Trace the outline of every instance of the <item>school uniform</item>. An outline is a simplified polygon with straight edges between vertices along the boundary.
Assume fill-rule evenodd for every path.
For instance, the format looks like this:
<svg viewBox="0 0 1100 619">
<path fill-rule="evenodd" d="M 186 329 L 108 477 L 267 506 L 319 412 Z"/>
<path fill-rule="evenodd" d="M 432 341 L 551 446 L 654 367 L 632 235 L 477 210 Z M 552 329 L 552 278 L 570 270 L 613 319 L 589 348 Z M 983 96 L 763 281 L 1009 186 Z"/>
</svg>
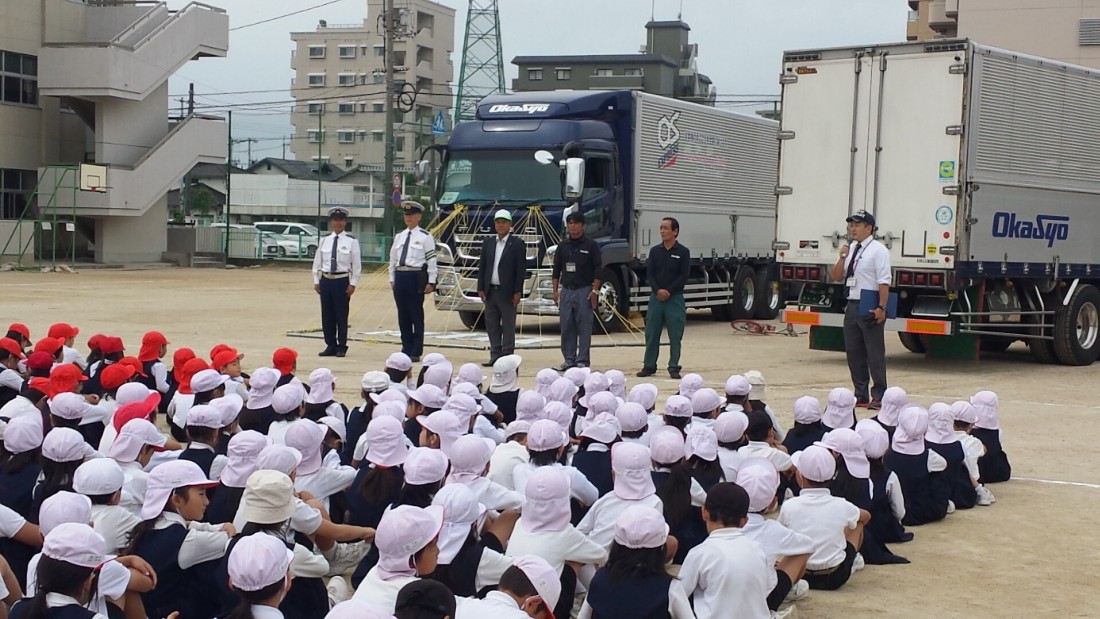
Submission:
<svg viewBox="0 0 1100 619">
<path fill-rule="evenodd" d="M 521 609 L 514 599 L 506 593 L 499 591 L 491 591 L 482 599 L 463 597 L 457 598 L 457 606 L 455 619 L 529 619 L 529 615 Z"/>
<path fill-rule="evenodd" d="M 926 441 L 927 448 L 937 453 L 947 461 L 946 469 L 939 475 L 946 486 L 947 495 L 957 509 L 969 509 L 975 507 L 977 500 L 977 495 L 971 480 L 970 473 L 966 466 L 966 454 L 962 444 L 957 441 L 947 444 L 935 443 L 930 441 Z"/>
<path fill-rule="evenodd" d="M 819 422 L 811 428 L 806 428 L 804 432 L 799 429 L 794 429 L 787 433 L 782 443 L 787 450 L 787 454 L 792 454 L 802 451 L 816 442 L 821 441 L 828 428 Z"/>
<path fill-rule="evenodd" d="M 487 588 L 498 585 L 503 574 L 514 562 L 513 558 L 502 553 L 503 548 L 493 535 L 489 535 L 484 539 L 468 538 L 452 560 L 446 564 L 438 564 L 436 570 L 424 577 L 443 583 L 458 597 L 474 597 Z"/>
<path fill-rule="evenodd" d="M 516 420 L 516 407 L 520 391 L 519 389 L 500 392 L 494 392 L 491 390 L 485 394 L 486 398 L 493 402 L 503 417 L 503 424 L 506 425 Z"/>
<path fill-rule="evenodd" d="M 287 619 L 316 619 L 324 616 L 329 610 L 327 589 L 321 579 L 327 572 L 329 567 L 323 557 L 314 554 L 299 544 L 286 540 L 280 535 L 265 532 L 264 535 L 273 535 L 294 552 L 289 571 L 293 577 L 290 588 L 278 608 L 279 615 Z M 228 583 L 228 558 L 235 546 L 245 535 L 239 532 L 228 544 L 224 556 L 217 567 L 218 573 L 217 582 Z M 228 599 L 236 598 L 225 584 L 222 591 Z"/>
<path fill-rule="evenodd" d="M 746 536 L 740 528 L 721 528 L 710 533 L 704 542 L 692 550 L 684 561 L 679 574 L 680 581 L 688 595 L 693 595 L 695 613 L 698 619 L 766 619 L 771 615 L 765 600 L 770 590 L 767 586 L 768 572 L 774 572 L 774 565 L 768 564 L 766 555 L 759 545 Z"/>
<path fill-rule="evenodd" d="M 231 522 L 239 509 L 245 488 L 228 486 L 223 482 L 212 492 L 208 492 L 210 502 L 201 521 L 213 524 L 220 524 Z"/>
<path fill-rule="evenodd" d="M 170 387 L 167 366 L 159 359 L 142 362 L 144 376 L 138 376 L 136 380 L 151 390 L 159 392 L 162 396 L 162 403 L 164 400 L 164 396 L 168 394 Z"/>
<path fill-rule="evenodd" d="M 193 441 L 183 450 L 178 454 L 178 459 L 194 462 L 201 468 L 208 479 L 218 480 L 228 461 L 228 457 L 216 453 L 215 447 L 202 443 Z"/>
<path fill-rule="evenodd" d="M 294 421 L 286 421 L 278 420 L 271 423 L 268 429 L 267 436 L 276 444 L 281 445 L 285 445 L 285 436 L 289 426 Z"/>
<path fill-rule="evenodd" d="M 975 427 L 970 430 L 971 435 L 979 439 L 985 447 L 986 453 L 978 461 L 980 480 L 983 484 L 1008 481 L 1011 477 L 1011 466 L 1007 455 L 1003 449 L 1001 439 L 1001 429 L 988 429 Z"/>
<path fill-rule="evenodd" d="M 765 441 L 749 441 L 747 445 L 741 447 L 738 451 L 742 458 L 759 457 L 767 459 L 773 464 L 780 473 L 788 472 L 791 468 L 792 464 L 789 454 L 783 452 L 773 447 Z"/>
<path fill-rule="evenodd" d="M 330 399 L 329 401 L 320 403 L 305 403 L 304 407 L 303 418 L 318 422 L 326 416 L 331 416 L 343 422 L 346 422 L 349 412 L 343 404 Z"/>
<path fill-rule="evenodd" d="M 559 531 L 545 531 L 531 532 L 527 530 L 522 516 L 517 522 L 508 543 L 508 553 L 515 557 L 531 554 L 537 555 L 546 560 L 557 573 L 561 573 L 566 561 L 582 564 L 601 564 L 607 561 L 607 550 L 602 546 L 590 540 L 573 526 L 569 525 Z"/>
<path fill-rule="evenodd" d="M 355 480 L 357 476 L 357 470 L 349 466 L 341 466 L 335 469 L 322 466 L 316 472 L 308 474 L 297 474 L 295 481 L 295 491 L 300 492 L 309 492 L 313 497 L 324 505 L 325 509 L 329 510 L 330 497 L 347 489 Z"/>
<path fill-rule="evenodd" d="M 100 568 L 97 583 L 97 595 L 93 596 L 86 608 L 99 616 L 107 617 L 111 612 L 108 606 L 108 601 L 121 601 L 127 590 L 131 576 L 128 568 L 115 561 L 109 561 Z M 38 553 L 32 559 L 28 568 L 25 597 L 31 598 L 37 594 L 37 567 L 42 553 Z"/>
<path fill-rule="evenodd" d="M 186 419 L 188 410 L 194 405 L 195 395 L 177 392 L 172 398 L 168 406 L 166 414 L 175 426 L 182 430 L 186 425 Z"/>
<path fill-rule="evenodd" d="M 719 446 L 717 453 L 719 462 L 725 479 L 731 481 L 735 479 L 741 463 L 745 458 L 737 450 L 729 449 Z"/>
<path fill-rule="evenodd" d="M 504 430 L 496 427 L 485 415 L 478 414 L 475 418 L 474 424 L 470 433 L 485 438 L 492 440 L 495 444 L 500 445 L 505 441 L 506 437 Z"/>
<path fill-rule="evenodd" d="M 270 426 L 276 420 L 274 408 L 270 405 L 258 408 L 250 408 L 246 405 L 243 409 L 239 417 L 239 425 L 242 430 L 254 430 L 263 434 L 268 435 Z"/>
<path fill-rule="evenodd" d="M 5 405 L 19 395 L 24 385 L 24 381 L 21 375 L 15 370 L 8 368 L 3 368 L 0 372 L 0 406 Z"/>
<path fill-rule="evenodd" d="M 40 392 L 24 386 L 23 390 L 3 404 L 0 408 L 0 418 L 9 420 L 24 415 L 42 415 L 35 403 L 45 396 Z"/>
<path fill-rule="evenodd" d="M 971 479 L 981 482 L 980 469 L 978 463 L 980 459 L 985 453 L 985 448 L 981 441 L 967 432 L 963 431 L 955 431 L 955 434 L 963 448 L 965 456 L 965 465 Z"/>
<path fill-rule="evenodd" d="M 456 482 L 451 481 L 447 483 L 461 483 L 471 490 L 479 503 L 483 504 L 487 509 L 500 512 L 511 509 L 520 510 L 524 503 L 524 496 L 517 492 L 510 490 L 487 478 L 480 476 L 468 481 Z"/>
<path fill-rule="evenodd" d="M 588 539 L 605 548 L 609 548 L 614 540 L 615 525 L 619 515 L 628 508 L 637 505 L 648 506 L 663 514 L 663 504 L 661 500 L 655 493 L 640 499 L 634 500 L 624 499 L 612 492 L 606 494 L 594 503 L 577 527 L 580 532 L 586 535 Z"/>
<path fill-rule="evenodd" d="M 934 478 L 932 474 L 946 470 L 947 462 L 935 452 L 925 448 L 924 452 L 913 455 L 901 454 L 891 450 L 885 455 L 885 463 L 896 475 L 899 481 L 904 495 L 905 513 L 902 523 L 907 526 L 915 526 L 944 519 L 947 513 L 947 501 L 949 497 L 949 488 L 942 478 Z"/>
<path fill-rule="evenodd" d="M 436 286 L 437 276 L 436 242 L 428 231 L 418 226 L 411 229 L 407 228 L 395 234 L 389 257 L 388 274 L 397 311 L 403 353 L 415 360 L 423 354 L 424 332 L 424 291 L 427 285 Z M 421 212 L 414 208 L 406 208 L 406 212 Z"/>
<path fill-rule="evenodd" d="M 633 619 L 696 619 L 681 581 L 664 574 L 654 574 L 642 579 L 633 579 L 615 582 L 610 575 L 610 570 L 604 568 L 597 571 L 591 582 L 587 596 L 578 615 L 578 619 L 615 619 L 621 617 L 629 617 Z"/>
<path fill-rule="evenodd" d="M 806 535 L 794 531 L 775 520 L 766 519 L 760 513 L 749 513 L 746 525 L 741 529 L 744 535 L 756 542 L 765 553 L 768 565 L 774 566 L 780 558 L 814 553 L 814 544 L 812 539 Z M 776 587 L 779 583 L 779 574 L 773 569 L 767 575 L 766 583 L 769 592 L 774 592 Z M 786 590 L 779 601 L 786 597 L 791 585 L 788 577 L 785 583 Z"/>
<path fill-rule="evenodd" d="M 870 511 L 872 518 L 865 528 L 872 531 L 875 537 L 883 543 L 894 543 L 910 541 L 914 534 L 905 532 L 902 522 L 906 515 L 904 495 L 900 482 L 894 472 L 884 467 L 879 468 L 871 467 L 872 501 Z"/>
<path fill-rule="evenodd" d="M 596 488 L 599 498 L 606 495 L 613 490 L 613 481 L 611 463 L 611 454 L 606 445 L 592 443 L 583 451 L 577 452 L 572 459 L 572 466 L 582 473 L 592 484 Z"/>
<path fill-rule="evenodd" d="M 136 515 L 140 514 L 144 501 L 146 491 L 148 475 L 138 462 L 118 462 L 124 473 L 124 483 L 119 504 Z"/>
<path fill-rule="evenodd" d="M 95 612 L 84 607 L 75 598 L 57 593 L 49 593 L 46 597 L 47 610 L 43 619 L 108 619 L 105 614 Z M 23 619 L 28 616 L 31 604 L 30 598 L 24 598 L 13 606 L 9 615 L 9 619 Z"/>
<path fill-rule="evenodd" d="M 173 611 L 180 611 L 179 619 L 207 619 L 217 613 L 218 597 L 209 595 L 216 585 L 212 576 L 217 572 L 218 561 L 225 555 L 230 537 L 218 527 L 195 522 L 188 525 L 182 517 L 172 512 L 164 512 L 159 516 L 152 529 L 144 533 L 138 541 L 134 554 L 146 560 L 157 574 L 157 587 L 141 595 L 147 614 L 151 617 L 165 617 Z"/>
<path fill-rule="evenodd" d="M 845 529 L 856 529 L 860 516 L 860 509 L 843 498 L 831 496 L 829 488 L 804 488 L 798 497 L 787 500 L 782 506 L 778 521 L 791 530 L 809 537 L 813 541 L 814 550 L 807 562 L 805 578 L 812 589 L 836 590 L 848 581 L 857 550 L 845 541 Z"/>
<path fill-rule="evenodd" d="M 690 550 L 702 543 L 707 537 L 707 530 L 701 514 L 700 508 L 705 504 L 706 494 L 702 487 L 697 480 L 691 478 L 690 484 L 691 508 L 681 522 L 674 524 L 670 523 L 670 534 L 676 537 L 679 543 L 673 562 L 678 564 L 682 564 Z M 670 474 L 669 468 L 657 467 L 651 474 L 654 486 L 659 489 L 668 478 Z"/>
<path fill-rule="evenodd" d="M 353 598 L 376 606 L 385 613 L 393 613 L 395 608 L 398 594 L 403 587 L 420 579 L 416 576 L 394 575 L 384 580 L 379 566 L 375 566 L 366 575 L 362 581 L 357 587 Z"/>
<path fill-rule="evenodd" d="M 7 560 L 21 587 L 25 590 L 29 562 L 39 549 L 29 546 L 12 538 L 24 527 L 28 520 L 5 504 L 0 503 L 0 554 Z"/>
<path fill-rule="evenodd" d="M 514 441 L 506 441 L 495 448 L 491 456 L 487 478 L 509 490 L 515 490 L 513 479 L 515 470 L 518 466 L 527 464 L 530 458 L 529 453 L 524 445 Z"/>
<path fill-rule="evenodd" d="M 563 469 L 571 478 L 571 496 L 585 506 L 590 506 L 600 497 L 599 492 L 596 487 L 582 472 L 572 466 L 563 465 L 559 463 L 554 463 L 547 466 Z M 521 466 L 517 465 L 513 471 L 513 482 L 514 490 L 522 494 L 525 492 L 527 480 L 531 473 L 535 471 L 538 467 L 529 462 Z"/>
<path fill-rule="evenodd" d="M 91 519 L 93 527 L 105 540 L 107 554 L 117 555 L 128 546 L 130 532 L 142 521 L 139 517 L 120 505 L 92 505 L 91 512 Z"/>
</svg>

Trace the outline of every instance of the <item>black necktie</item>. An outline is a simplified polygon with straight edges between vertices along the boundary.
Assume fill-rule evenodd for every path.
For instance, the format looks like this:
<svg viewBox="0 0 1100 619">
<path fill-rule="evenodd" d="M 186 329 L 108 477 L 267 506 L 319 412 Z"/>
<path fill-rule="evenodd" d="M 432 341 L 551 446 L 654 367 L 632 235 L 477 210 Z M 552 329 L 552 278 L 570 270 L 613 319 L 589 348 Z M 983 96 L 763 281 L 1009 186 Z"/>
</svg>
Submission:
<svg viewBox="0 0 1100 619">
<path fill-rule="evenodd" d="M 410 243 L 412 231 L 407 231 L 407 235 L 402 248 L 399 261 L 399 266 L 406 266 L 406 260 Z"/>
<path fill-rule="evenodd" d="M 338 266 L 337 265 L 337 252 L 339 243 L 339 239 L 338 235 L 334 235 L 333 238 L 331 253 L 330 270 L 331 273 L 337 273 Z"/>
<path fill-rule="evenodd" d="M 857 258 L 859 253 L 862 248 L 862 243 L 857 243 L 856 247 L 852 255 L 846 271 L 846 278 L 850 278 L 854 276 L 854 274 Z"/>
</svg>

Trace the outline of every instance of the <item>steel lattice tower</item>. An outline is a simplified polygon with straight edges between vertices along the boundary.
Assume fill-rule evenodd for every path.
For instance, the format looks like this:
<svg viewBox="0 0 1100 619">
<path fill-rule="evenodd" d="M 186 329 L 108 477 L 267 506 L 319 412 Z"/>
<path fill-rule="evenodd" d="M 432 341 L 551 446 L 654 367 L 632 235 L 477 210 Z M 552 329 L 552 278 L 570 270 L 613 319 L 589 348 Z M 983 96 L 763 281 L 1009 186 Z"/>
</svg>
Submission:
<svg viewBox="0 0 1100 619">
<path fill-rule="evenodd" d="M 504 92 L 504 75 L 500 33 L 500 25 L 497 0 L 469 0 L 456 104 L 456 122 L 475 119 L 477 103 L 485 96 Z"/>
</svg>

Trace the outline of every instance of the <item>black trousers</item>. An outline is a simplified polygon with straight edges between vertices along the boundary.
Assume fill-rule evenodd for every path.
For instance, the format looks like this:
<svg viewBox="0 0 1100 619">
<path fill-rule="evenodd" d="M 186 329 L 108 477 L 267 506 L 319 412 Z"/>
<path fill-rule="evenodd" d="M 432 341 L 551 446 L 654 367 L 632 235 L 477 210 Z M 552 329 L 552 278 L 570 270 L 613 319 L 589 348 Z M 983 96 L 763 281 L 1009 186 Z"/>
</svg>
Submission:
<svg viewBox="0 0 1100 619">
<path fill-rule="evenodd" d="M 421 276 L 420 271 L 395 271 L 394 276 L 393 294 L 397 310 L 403 353 L 413 358 L 422 356 L 424 340 L 424 288 L 420 286 Z"/>
<path fill-rule="evenodd" d="M 320 283 L 320 294 L 322 321 L 322 327 L 326 348 L 334 350 L 347 350 L 347 336 L 350 300 L 347 294 L 347 289 L 349 285 L 349 277 L 334 279 L 321 278 Z"/>
<path fill-rule="evenodd" d="M 515 335 L 517 308 L 512 303 L 512 295 L 508 295 L 497 286 L 491 286 L 486 295 L 484 313 L 487 333 L 490 343 L 490 360 L 494 362 L 502 356 L 514 354 L 515 346 Z"/>
</svg>

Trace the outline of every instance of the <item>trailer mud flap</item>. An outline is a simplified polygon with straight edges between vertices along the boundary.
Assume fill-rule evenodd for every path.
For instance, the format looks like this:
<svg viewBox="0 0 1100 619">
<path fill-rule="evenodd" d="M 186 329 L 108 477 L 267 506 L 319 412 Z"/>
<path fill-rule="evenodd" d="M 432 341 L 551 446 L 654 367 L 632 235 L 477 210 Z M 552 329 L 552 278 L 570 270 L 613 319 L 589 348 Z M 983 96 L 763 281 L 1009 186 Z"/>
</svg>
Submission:
<svg viewBox="0 0 1100 619">
<path fill-rule="evenodd" d="M 843 331 L 843 327 L 817 326 L 811 326 L 809 333 L 809 348 L 812 350 L 817 350 L 843 352 L 845 348 Z"/>
<path fill-rule="evenodd" d="M 924 338 L 926 349 L 926 358 L 968 360 L 978 360 L 980 355 L 980 337 L 972 335 L 954 335 L 950 336 L 936 336 Z"/>
</svg>

